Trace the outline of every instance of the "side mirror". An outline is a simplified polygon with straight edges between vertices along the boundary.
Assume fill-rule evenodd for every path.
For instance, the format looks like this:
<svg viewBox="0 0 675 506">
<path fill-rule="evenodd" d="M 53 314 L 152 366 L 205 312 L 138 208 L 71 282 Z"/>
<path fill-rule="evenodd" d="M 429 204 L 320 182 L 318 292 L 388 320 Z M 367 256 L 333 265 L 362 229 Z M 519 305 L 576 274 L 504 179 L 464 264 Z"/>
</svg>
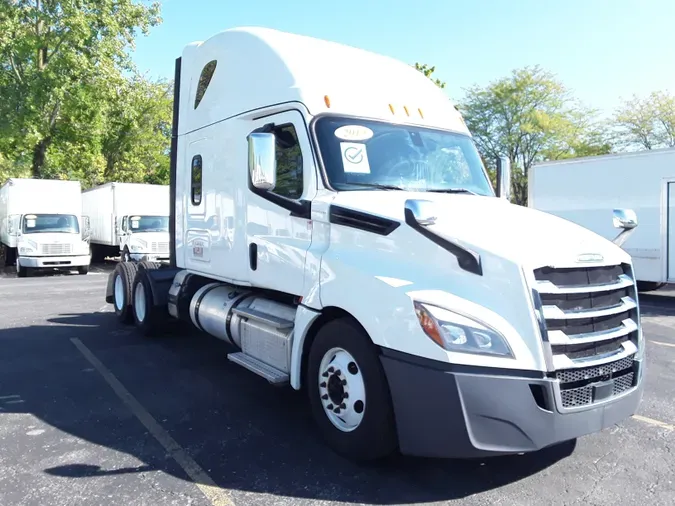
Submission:
<svg viewBox="0 0 675 506">
<path fill-rule="evenodd" d="M 612 241 L 617 245 L 622 246 L 637 226 L 638 224 L 636 213 L 631 209 L 613 209 L 613 226 L 622 230 Z"/>
<path fill-rule="evenodd" d="M 511 179 L 510 160 L 506 157 L 500 157 L 497 161 L 497 196 L 510 202 L 511 192 Z"/>
<path fill-rule="evenodd" d="M 248 137 L 249 163 L 249 172 L 252 184 L 255 188 L 266 191 L 273 190 L 276 184 L 276 152 L 275 135 L 271 133 L 252 132 Z"/>
<path fill-rule="evenodd" d="M 426 226 L 433 225 L 437 220 L 438 216 L 433 202 L 426 200 L 411 200 L 413 199 L 405 201 L 405 212 L 406 214 L 410 213 L 416 222 L 421 226 Z"/>
</svg>

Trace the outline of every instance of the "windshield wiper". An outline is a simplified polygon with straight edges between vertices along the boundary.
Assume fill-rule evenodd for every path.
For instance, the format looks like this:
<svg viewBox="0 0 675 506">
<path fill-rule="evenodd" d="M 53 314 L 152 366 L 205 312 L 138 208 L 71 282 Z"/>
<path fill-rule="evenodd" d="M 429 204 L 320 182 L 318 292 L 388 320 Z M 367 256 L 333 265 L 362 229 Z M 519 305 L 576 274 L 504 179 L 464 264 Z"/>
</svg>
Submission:
<svg viewBox="0 0 675 506">
<path fill-rule="evenodd" d="M 339 184 L 351 185 L 371 187 L 388 190 L 399 190 L 403 191 L 405 189 L 398 186 L 385 184 L 373 183 L 369 183 L 363 182 L 365 183 L 351 182 L 342 182 Z"/>
<path fill-rule="evenodd" d="M 446 189 L 427 189 L 426 191 L 430 192 L 445 193 L 467 193 L 473 195 L 478 195 L 477 193 L 465 188 L 450 188 Z"/>
</svg>

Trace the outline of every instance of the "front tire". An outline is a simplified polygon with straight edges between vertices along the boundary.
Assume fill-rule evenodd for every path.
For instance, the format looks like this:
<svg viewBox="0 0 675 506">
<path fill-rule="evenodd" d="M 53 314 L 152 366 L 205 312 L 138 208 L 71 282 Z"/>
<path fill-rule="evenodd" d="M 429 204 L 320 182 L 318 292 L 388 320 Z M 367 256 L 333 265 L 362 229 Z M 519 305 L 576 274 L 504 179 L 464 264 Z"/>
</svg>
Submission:
<svg viewBox="0 0 675 506">
<path fill-rule="evenodd" d="M 20 264 L 18 257 L 17 256 L 16 263 L 16 269 L 17 277 L 20 278 L 24 278 L 29 277 L 30 273 L 30 269 L 27 267 L 22 267 Z"/>
<path fill-rule="evenodd" d="M 87 275 L 89 271 L 89 267 L 88 265 L 86 266 L 79 266 L 77 270 L 79 275 Z"/>
<path fill-rule="evenodd" d="M 133 321 L 133 317 L 131 307 L 132 285 L 136 272 L 136 265 L 132 263 L 118 263 L 113 272 L 113 306 L 116 314 L 121 323 L 128 324 Z"/>
<path fill-rule="evenodd" d="M 397 450 L 397 442 L 394 415 L 388 385 L 378 354 L 367 333 L 354 320 L 342 318 L 329 322 L 320 329 L 310 349 L 306 374 L 308 391 L 313 416 L 324 440 L 337 453 L 354 461 L 371 461 L 389 456 Z"/>
</svg>

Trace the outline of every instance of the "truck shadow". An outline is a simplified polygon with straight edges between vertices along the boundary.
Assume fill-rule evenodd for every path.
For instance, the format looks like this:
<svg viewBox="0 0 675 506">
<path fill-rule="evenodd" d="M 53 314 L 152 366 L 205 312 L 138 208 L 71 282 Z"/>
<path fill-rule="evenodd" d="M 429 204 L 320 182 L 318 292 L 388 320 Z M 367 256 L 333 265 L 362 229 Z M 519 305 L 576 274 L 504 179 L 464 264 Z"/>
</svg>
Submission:
<svg viewBox="0 0 675 506">
<path fill-rule="evenodd" d="M 306 499 L 386 505 L 432 502 L 458 499 L 513 483 L 535 474 L 573 454 L 575 441 L 527 455 L 468 461 L 437 460 L 397 456 L 379 464 L 356 465 L 335 455 L 318 439 L 304 393 L 272 387 L 263 380 L 226 360 L 227 346 L 211 337 L 180 332 L 157 339 L 142 338 L 130 327 L 120 326 L 112 313 L 70 314 L 50 319 L 47 325 L 0 330 L 0 398 L 22 399 L 16 403 L 0 403 L 0 423 L 3 413 L 30 413 L 60 432 L 72 435 L 79 440 L 129 454 L 143 465 L 106 470 L 103 458 L 100 466 L 90 462 L 71 462 L 44 469 L 44 473 L 67 480 L 98 476 L 135 474 L 159 470 L 187 481 L 185 474 L 150 435 L 99 374 L 72 343 L 73 338 L 79 339 L 103 363 L 136 399 L 211 477 L 219 487 L 232 490 Z"/>
</svg>

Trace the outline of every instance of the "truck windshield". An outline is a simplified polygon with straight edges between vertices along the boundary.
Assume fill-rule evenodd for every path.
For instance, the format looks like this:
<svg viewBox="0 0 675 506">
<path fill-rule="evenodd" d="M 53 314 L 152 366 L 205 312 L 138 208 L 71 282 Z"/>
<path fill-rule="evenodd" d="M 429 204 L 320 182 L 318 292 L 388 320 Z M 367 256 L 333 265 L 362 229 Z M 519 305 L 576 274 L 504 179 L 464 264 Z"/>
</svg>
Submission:
<svg viewBox="0 0 675 506">
<path fill-rule="evenodd" d="M 314 129 L 327 175 L 332 187 L 340 191 L 372 189 L 422 191 L 475 194 L 487 196 L 495 196 L 477 150 L 471 138 L 467 135 L 447 131 L 376 121 L 327 116 L 317 119 Z"/>
<path fill-rule="evenodd" d="M 31 214 L 23 216 L 22 229 L 23 234 L 44 233 L 66 233 L 79 234 L 80 230 L 78 220 L 75 215 L 45 214 Z"/>
<path fill-rule="evenodd" d="M 156 216 L 134 215 L 129 218 L 130 227 L 129 228 L 132 233 L 145 232 L 169 232 L 169 220 L 168 216 Z"/>
</svg>

